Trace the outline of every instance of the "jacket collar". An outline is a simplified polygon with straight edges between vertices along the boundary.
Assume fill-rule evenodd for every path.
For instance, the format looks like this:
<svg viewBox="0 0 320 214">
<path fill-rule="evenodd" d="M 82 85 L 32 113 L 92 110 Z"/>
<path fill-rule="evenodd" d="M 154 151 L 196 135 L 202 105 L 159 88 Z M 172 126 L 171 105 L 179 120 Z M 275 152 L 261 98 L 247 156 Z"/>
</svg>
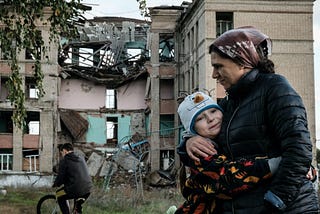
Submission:
<svg viewBox="0 0 320 214">
<path fill-rule="evenodd" d="M 236 84 L 232 86 L 226 91 L 229 97 L 232 98 L 241 97 L 245 96 L 248 92 L 252 90 L 254 83 L 258 77 L 259 71 L 258 69 L 252 69 L 252 70 L 243 75 Z"/>
</svg>

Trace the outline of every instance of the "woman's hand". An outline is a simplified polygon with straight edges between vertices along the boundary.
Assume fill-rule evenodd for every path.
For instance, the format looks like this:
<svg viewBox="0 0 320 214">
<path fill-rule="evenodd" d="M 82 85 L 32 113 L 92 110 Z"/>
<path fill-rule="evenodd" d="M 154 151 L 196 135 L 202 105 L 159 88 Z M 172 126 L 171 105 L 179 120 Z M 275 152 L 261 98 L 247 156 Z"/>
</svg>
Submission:
<svg viewBox="0 0 320 214">
<path fill-rule="evenodd" d="M 195 136 L 190 138 L 186 141 L 186 150 L 188 155 L 192 160 L 196 161 L 200 161 L 198 157 L 202 157 L 204 158 L 211 155 L 217 154 L 217 152 L 214 146 L 210 140 L 206 138 L 199 136 Z"/>
<path fill-rule="evenodd" d="M 307 174 L 307 179 L 312 181 L 313 183 L 317 178 L 317 171 L 311 164 L 311 166 Z"/>
</svg>

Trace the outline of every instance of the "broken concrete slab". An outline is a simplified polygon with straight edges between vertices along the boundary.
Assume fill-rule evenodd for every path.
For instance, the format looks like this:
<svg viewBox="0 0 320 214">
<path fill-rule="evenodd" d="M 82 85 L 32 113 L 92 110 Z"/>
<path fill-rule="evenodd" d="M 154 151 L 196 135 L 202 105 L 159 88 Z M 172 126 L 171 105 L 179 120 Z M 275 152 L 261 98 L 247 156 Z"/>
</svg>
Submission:
<svg viewBox="0 0 320 214">
<path fill-rule="evenodd" d="M 92 176 L 96 176 L 98 173 L 105 160 L 105 158 L 101 155 L 100 155 L 95 152 L 93 152 L 90 156 L 87 162 L 88 167 L 89 171 L 89 174 Z"/>
</svg>

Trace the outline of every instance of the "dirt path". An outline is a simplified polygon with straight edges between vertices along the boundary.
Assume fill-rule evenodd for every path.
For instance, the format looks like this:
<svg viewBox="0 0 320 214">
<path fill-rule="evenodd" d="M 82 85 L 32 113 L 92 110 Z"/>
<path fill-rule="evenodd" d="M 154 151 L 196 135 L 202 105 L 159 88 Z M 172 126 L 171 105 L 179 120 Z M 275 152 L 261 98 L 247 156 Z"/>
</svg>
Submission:
<svg viewBox="0 0 320 214">
<path fill-rule="evenodd" d="M 33 209 L 27 206 L 20 206 L 7 204 L 1 203 L 0 206 L 0 213 L 5 214 L 35 214 L 35 209 Z"/>
</svg>

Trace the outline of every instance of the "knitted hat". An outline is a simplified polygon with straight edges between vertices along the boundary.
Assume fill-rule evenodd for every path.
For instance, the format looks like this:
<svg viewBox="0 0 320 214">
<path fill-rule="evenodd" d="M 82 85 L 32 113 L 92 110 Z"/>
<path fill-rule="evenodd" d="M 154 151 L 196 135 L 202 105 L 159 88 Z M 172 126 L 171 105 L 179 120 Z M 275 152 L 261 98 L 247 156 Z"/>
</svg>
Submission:
<svg viewBox="0 0 320 214">
<path fill-rule="evenodd" d="M 181 121 L 186 131 L 187 131 L 193 134 L 197 134 L 195 130 L 194 129 L 195 120 L 200 113 L 210 108 L 215 108 L 221 110 L 219 111 L 223 111 L 219 105 L 209 96 L 205 94 L 202 92 L 196 92 L 192 94 L 187 96 L 184 100 L 179 106 L 177 111 L 179 115 Z"/>
</svg>

